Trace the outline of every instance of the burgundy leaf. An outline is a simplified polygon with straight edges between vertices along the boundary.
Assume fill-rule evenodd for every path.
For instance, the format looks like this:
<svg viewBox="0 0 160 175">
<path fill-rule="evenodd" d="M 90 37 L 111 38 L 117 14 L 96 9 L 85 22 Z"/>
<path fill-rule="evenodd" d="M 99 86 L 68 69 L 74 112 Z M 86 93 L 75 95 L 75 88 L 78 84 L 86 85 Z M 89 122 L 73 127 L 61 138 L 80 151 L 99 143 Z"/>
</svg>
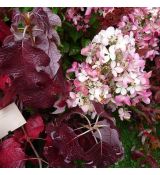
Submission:
<svg viewBox="0 0 160 175">
<path fill-rule="evenodd" d="M 58 15 L 54 14 L 53 13 L 49 8 L 43 8 L 43 11 L 45 11 L 48 17 L 50 25 L 55 26 L 61 26 L 61 20 Z"/>
<path fill-rule="evenodd" d="M 160 90 L 156 92 L 154 98 L 157 103 L 160 103 Z"/>
<path fill-rule="evenodd" d="M 65 124 L 61 124 L 63 125 L 56 127 L 52 126 L 52 131 L 51 133 L 47 133 L 49 134 L 48 141 L 45 147 L 44 148 L 44 154 L 49 163 L 49 166 L 52 167 L 74 167 L 73 160 L 75 160 L 79 158 L 84 156 L 83 154 L 83 150 L 80 146 L 77 140 L 72 141 L 73 138 L 76 137 L 76 136 L 72 129 Z"/>
<path fill-rule="evenodd" d="M 39 115 L 33 115 L 35 116 L 30 116 L 30 117 L 27 121 L 27 122 L 24 126 L 24 128 L 26 132 L 26 135 L 21 128 L 18 129 L 14 131 L 14 135 L 13 136 L 17 142 L 21 143 L 25 143 L 23 142 L 27 141 L 28 137 L 32 139 L 34 139 L 38 138 L 41 132 L 43 132 L 43 131 L 45 127 L 42 117 Z"/>
<path fill-rule="evenodd" d="M 61 56 L 61 55 L 54 42 L 51 41 L 47 39 L 45 35 L 41 35 L 41 36 L 36 38 L 36 44 L 37 48 L 40 48 L 41 49 L 48 55 L 50 59 L 50 63 L 48 67 L 46 67 L 45 71 L 49 73 L 51 75 L 52 79 L 56 74 L 59 68 L 59 64 L 58 61 L 60 60 Z"/>
<path fill-rule="evenodd" d="M 22 129 L 23 128 L 18 128 L 20 129 L 15 130 L 13 136 L 13 137 L 16 141 L 20 143 L 24 143 L 25 140 L 26 142 L 26 137 Z"/>
<path fill-rule="evenodd" d="M 34 139 L 38 138 L 39 134 L 44 130 L 44 124 L 41 116 L 39 115 L 34 115 L 36 116 L 31 116 L 27 121 L 26 126 L 25 124 L 25 129 L 27 133 L 27 136 L 33 139 Z"/>
<path fill-rule="evenodd" d="M 5 38 L 6 37 L 9 35 L 11 35 L 10 29 L 1 19 L 0 21 L 0 46 L 3 42 L 3 41 Z"/>
<path fill-rule="evenodd" d="M 113 164 L 123 157 L 123 150 L 122 143 L 120 142 L 118 133 L 116 129 L 113 124 L 108 119 L 108 121 L 105 119 L 99 122 L 98 121 L 98 125 L 105 125 L 105 127 L 99 128 L 99 133 L 98 131 L 94 132 L 94 136 L 99 139 L 101 143 L 99 143 L 93 146 L 87 153 L 87 154 L 93 162 L 93 165 L 95 165 L 98 167 L 107 167 Z"/>
<path fill-rule="evenodd" d="M 11 18 L 12 14 L 12 8 L 10 7 L 1 7 L 0 10 L 0 18 L 3 19 L 7 16 L 9 18 Z"/>
<path fill-rule="evenodd" d="M 110 26 L 116 26 L 119 22 L 123 16 L 124 16 L 131 13 L 133 10 L 133 8 L 123 8 L 125 7 L 121 8 L 118 7 L 114 8 L 112 12 L 105 15 L 105 17 L 100 17 L 100 19 L 99 19 L 101 23 L 101 27 L 105 29 Z"/>
<path fill-rule="evenodd" d="M 62 167 L 60 161 L 65 162 L 66 158 L 69 165 L 72 165 L 73 161 L 78 160 L 83 160 L 86 167 L 107 167 L 113 164 L 122 158 L 123 154 L 123 149 L 122 144 L 119 139 L 119 135 L 113 122 L 107 119 L 100 120 L 97 124 L 97 126 L 104 125 L 98 129 L 92 132 L 94 133 L 88 132 L 84 134 L 87 130 L 82 128 L 83 129 L 74 130 L 86 124 L 84 118 L 78 117 L 81 113 L 83 114 L 81 110 L 76 109 L 64 114 L 59 121 L 56 126 L 53 126 L 46 130 L 48 136 L 52 138 L 52 144 L 50 141 L 50 146 L 45 147 L 45 153 L 46 159 L 50 155 L 49 150 L 54 152 L 55 150 L 57 158 L 50 157 L 51 166 L 55 166 L 54 162 L 55 158 L 57 161 L 60 155 L 61 157 L 58 167 Z M 96 137 L 97 143 L 95 140 Z"/>
<path fill-rule="evenodd" d="M 12 22 L 12 32 L 16 41 L 27 39 L 31 39 L 32 43 L 35 47 L 39 48 L 45 52 L 49 57 L 50 58 L 50 62 L 48 66 L 46 68 L 45 66 L 45 71 L 50 74 L 50 77 L 53 78 L 56 74 L 59 68 L 59 64 L 58 62 L 60 59 L 61 55 L 57 47 L 60 43 L 60 39 L 58 34 L 55 29 L 56 26 L 60 26 L 61 25 L 61 21 L 59 17 L 55 14 L 53 14 L 51 10 L 48 8 L 34 8 L 32 12 L 28 13 L 20 13 L 20 11 L 16 9 L 14 10 Z M 23 24 L 25 29 L 26 29 L 26 32 L 19 30 L 18 26 L 19 22 Z M 11 41 L 11 37 L 10 40 L 9 39 L 7 43 L 5 39 L 5 44 L 8 43 L 9 45 L 9 41 Z"/>
<path fill-rule="evenodd" d="M 157 162 L 153 157 L 153 156 L 149 154 L 145 155 L 144 152 L 138 150 L 134 150 L 133 152 L 132 150 L 132 158 L 133 160 L 137 160 L 141 158 L 140 163 L 143 164 L 143 163 L 148 164 L 153 168 L 158 168 L 159 166 Z"/>
<path fill-rule="evenodd" d="M 156 69 L 159 69 L 160 67 L 160 56 L 156 56 L 158 57 L 155 57 L 154 61 L 155 60 Z"/>
<path fill-rule="evenodd" d="M 0 74 L 6 74 L 10 76 L 13 81 L 13 85 L 12 88 L 16 90 L 16 93 L 25 105 L 30 107 L 39 108 L 46 108 L 52 106 L 54 101 L 53 94 L 54 94 L 53 89 L 53 81 L 52 81 L 47 73 L 40 70 L 49 65 L 49 57 L 41 50 L 37 48 L 31 46 L 29 42 L 25 41 L 27 42 L 20 43 L 22 42 L 17 42 L 10 46 L 6 46 L 2 48 L 0 48 Z"/>
<path fill-rule="evenodd" d="M 10 138 L 4 141 L 0 144 L 0 167 L 3 168 L 20 168 L 24 167 L 25 159 L 25 154 L 22 149 L 20 144 L 13 139 L 15 138 Z"/>
<path fill-rule="evenodd" d="M 3 108 L 9 104 L 10 104 L 11 100 L 12 101 L 15 94 L 14 95 L 14 90 L 11 88 L 12 84 L 12 82 L 10 78 L 6 75 L 1 75 L 0 78 L 0 91 L 1 95 L 0 100 L 0 108 Z"/>
<path fill-rule="evenodd" d="M 94 106 L 96 112 L 99 116 L 103 116 L 105 118 L 110 120 L 114 122 L 114 118 L 112 117 L 110 112 L 105 110 L 104 107 L 105 106 L 101 104 L 96 102 L 92 102 Z"/>
<path fill-rule="evenodd" d="M 35 41 L 36 41 L 36 47 L 40 48 L 41 49 L 48 55 L 50 59 L 50 63 L 46 71 L 51 74 L 49 75 L 53 78 L 56 74 L 59 68 L 58 60 L 59 61 L 61 57 L 61 55 L 58 49 L 57 50 L 57 45 L 61 44 L 60 43 L 60 39 L 56 31 L 55 29 L 54 31 L 54 27 L 59 26 L 61 25 L 61 21 L 59 17 L 55 14 L 53 14 L 51 10 L 48 8 L 35 8 L 32 13 L 33 13 L 32 17 L 32 21 L 36 27 L 37 28 L 42 30 L 43 32 L 43 34 L 38 35 Z"/>
<path fill-rule="evenodd" d="M 60 113 L 62 113 L 65 109 L 66 104 L 66 100 L 68 97 L 70 90 L 71 90 L 70 87 L 69 83 L 67 82 L 63 73 L 62 67 L 60 67 L 55 77 L 54 78 L 54 91 L 58 93 L 59 95 L 59 97 L 57 101 L 55 102 L 54 107 L 57 108 L 56 112 L 55 110 L 53 114 Z"/>
</svg>

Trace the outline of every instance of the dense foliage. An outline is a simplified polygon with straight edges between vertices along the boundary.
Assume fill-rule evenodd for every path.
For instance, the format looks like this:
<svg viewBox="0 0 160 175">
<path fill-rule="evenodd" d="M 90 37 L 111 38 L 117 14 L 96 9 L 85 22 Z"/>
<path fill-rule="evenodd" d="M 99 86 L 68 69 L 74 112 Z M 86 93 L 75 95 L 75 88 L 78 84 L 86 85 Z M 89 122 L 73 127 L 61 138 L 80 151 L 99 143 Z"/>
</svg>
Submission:
<svg viewBox="0 0 160 175">
<path fill-rule="evenodd" d="M 124 121 L 129 127 L 126 132 L 135 133 L 139 138 L 140 142 L 129 149 L 133 160 L 139 161 L 139 166 L 144 166 L 159 167 L 159 160 L 154 157 L 154 151 L 160 150 L 160 141 L 158 129 L 160 117 L 160 70 L 159 42 L 160 36 L 160 8 L 0 8 L 0 108 L 2 109 L 12 102 L 15 102 L 24 116 L 27 122 L 24 126 L 16 130 L 1 140 L 0 147 L 0 167 L 105 167 L 116 166 L 122 159 L 126 157 L 126 145 L 121 144 L 124 138 L 122 128 Z"/>
</svg>

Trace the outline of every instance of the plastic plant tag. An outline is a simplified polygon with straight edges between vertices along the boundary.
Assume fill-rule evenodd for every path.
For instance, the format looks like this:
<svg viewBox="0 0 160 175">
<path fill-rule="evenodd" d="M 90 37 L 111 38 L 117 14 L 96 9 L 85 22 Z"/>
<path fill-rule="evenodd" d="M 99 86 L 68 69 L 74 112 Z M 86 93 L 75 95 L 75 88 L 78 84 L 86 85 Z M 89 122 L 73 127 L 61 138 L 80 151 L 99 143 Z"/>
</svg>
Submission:
<svg viewBox="0 0 160 175">
<path fill-rule="evenodd" d="M 19 110 L 15 103 L 13 103 L 4 108 L 0 110 L 0 139 L 4 137 L 9 134 L 8 133 L 9 131 L 13 131 L 20 127 L 26 123 L 26 121 Z"/>
</svg>

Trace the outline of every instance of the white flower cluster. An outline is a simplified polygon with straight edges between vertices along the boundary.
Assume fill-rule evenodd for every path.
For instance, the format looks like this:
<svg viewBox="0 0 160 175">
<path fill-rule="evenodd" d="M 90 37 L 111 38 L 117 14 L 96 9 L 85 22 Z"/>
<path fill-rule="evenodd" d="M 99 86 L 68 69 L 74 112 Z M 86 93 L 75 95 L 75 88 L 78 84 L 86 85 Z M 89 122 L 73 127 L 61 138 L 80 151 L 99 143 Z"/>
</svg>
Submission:
<svg viewBox="0 0 160 175">
<path fill-rule="evenodd" d="M 73 82 L 73 88 L 70 93 L 70 97 L 67 101 L 69 107 L 73 107 L 77 106 L 81 107 L 84 112 L 95 112 L 94 107 L 92 103 L 93 101 L 98 102 L 102 104 L 108 104 L 108 106 L 112 106 L 112 109 L 116 109 L 118 107 L 123 107 L 119 109 L 119 114 L 121 119 L 129 119 L 131 114 L 125 111 L 126 106 L 134 105 L 141 101 L 142 101 L 148 104 L 150 101 L 149 97 L 151 94 L 151 92 L 147 90 L 149 89 L 149 78 L 152 74 L 144 72 L 145 61 L 140 58 L 136 52 L 135 45 L 135 41 L 131 32 L 130 35 L 123 35 L 121 30 L 110 27 L 106 30 L 102 30 L 99 34 L 95 36 L 90 45 L 83 49 L 82 49 L 81 53 L 87 57 L 85 62 L 81 64 L 74 62 L 71 69 L 68 70 L 68 73 L 73 72 L 75 73 L 75 78 Z"/>
</svg>

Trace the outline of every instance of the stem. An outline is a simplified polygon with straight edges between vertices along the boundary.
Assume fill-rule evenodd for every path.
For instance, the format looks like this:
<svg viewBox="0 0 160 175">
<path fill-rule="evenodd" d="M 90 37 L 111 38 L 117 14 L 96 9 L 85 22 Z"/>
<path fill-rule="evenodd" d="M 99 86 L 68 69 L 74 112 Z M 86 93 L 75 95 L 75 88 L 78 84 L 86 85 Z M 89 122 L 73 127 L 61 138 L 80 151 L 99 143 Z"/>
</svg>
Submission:
<svg viewBox="0 0 160 175">
<path fill-rule="evenodd" d="M 152 123 L 146 115 L 146 114 L 138 109 L 131 106 L 130 107 L 131 111 L 132 110 L 141 116 L 143 116 L 146 120 L 147 122 L 151 124 Z"/>
<path fill-rule="evenodd" d="M 30 145 L 37 158 L 39 164 L 39 168 L 42 168 L 42 160 L 35 148 L 27 134 L 23 126 L 22 129 L 24 133 L 27 137 L 27 141 Z"/>
<path fill-rule="evenodd" d="M 98 143 L 98 142 L 95 136 L 94 135 L 93 128 L 92 130 L 92 125 L 89 119 L 84 115 L 80 113 L 78 114 L 80 115 L 86 119 L 89 125 L 89 127 L 93 137 L 94 137 L 95 142 Z M 97 123 L 98 121 L 99 117 L 98 115 L 97 119 L 98 118 L 96 121 Z"/>
<path fill-rule="evenodd" d="M 41 138 L 34 138 L 30 137 L 31 141 L 32 139 L 35 140 L 45 140 L 47 139 Z"/>
<path fill-rule="evenodd" d="M 32 158 L 22 159 L 25 160 L 38 160 L 37 156 L 36 158 L 34 157 Z M 40 160 L 48 165 L 48 162 L 47 162 L 41 158 L 38 159 L 42 159 Z"/>
</svg>

